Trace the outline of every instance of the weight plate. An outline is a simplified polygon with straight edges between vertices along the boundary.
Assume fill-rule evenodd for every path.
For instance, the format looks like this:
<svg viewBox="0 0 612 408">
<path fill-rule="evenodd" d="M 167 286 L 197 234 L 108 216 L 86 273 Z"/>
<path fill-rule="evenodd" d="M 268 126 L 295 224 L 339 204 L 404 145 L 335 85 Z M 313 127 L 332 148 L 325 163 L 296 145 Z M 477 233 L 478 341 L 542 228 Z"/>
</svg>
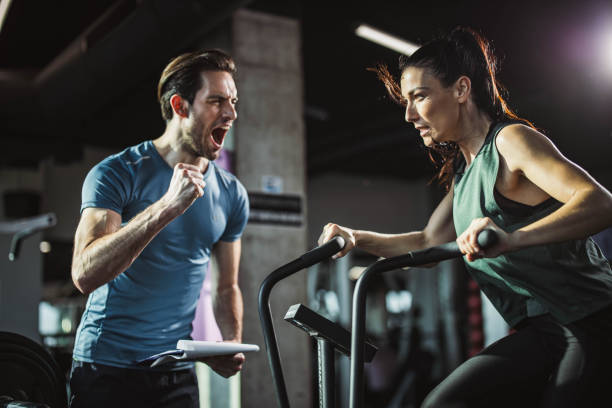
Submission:
<svg viewBox="0 0 612 408">
<path fill-rule="evenodd" d="M 67 402 L 65 376 L 53 358 L 42 346 L 30 339 L 14 333 L 0 332 L 0 396 L 5 396 L 18 401 L 40 403 L 46 404 L 51 408 L 66 408 Z"/>
</svg>

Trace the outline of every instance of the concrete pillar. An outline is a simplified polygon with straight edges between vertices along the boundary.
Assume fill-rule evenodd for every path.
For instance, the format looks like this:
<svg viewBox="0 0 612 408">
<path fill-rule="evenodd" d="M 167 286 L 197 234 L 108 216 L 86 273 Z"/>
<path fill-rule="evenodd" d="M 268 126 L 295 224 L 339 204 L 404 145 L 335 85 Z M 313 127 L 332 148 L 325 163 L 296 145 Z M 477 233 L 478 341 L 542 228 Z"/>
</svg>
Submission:
<svg viewBox="0 0 612 408">
<path fill-rule="evenodd" d="M 273 176 L 282 188 L 282 193 L 300 196 L 305 212 L 305 149 L 303 111 L 303 79 L 300 44 L 300 26 L 296 20 L 240 9 L 233 17 L 232 52 L 238 66 L 237 83 L 239 100 L 238 117 L 235 127 L 236 174 L 250 193 L 265 191 L 266 176 Z M 240 274 L 240 285 L 243 291 L 245 308 L 243 338 L 245 342 L 260 344 L 262 352 L 248 354 L 242 377 L 242 407 L 274 407 L 276 403 L 257 311 L 257 295 L 260 283 L 268 274 L 279 266 L 292 260 L 315 244 L 306 240 L 306 217 L 303 213 L 303 224 L 298 226 L 287 226 L 249 223 L 243 236 L 243 251 Z M 296 303 L 306 303 L 306 271 L 280 283 L 272 292 L 271 308 L 275 319 L 285 378 L 292 407 L 309 407 L 311 403 L 309 348 L 309 336 L 282 320 L 289 306 Z"/>
</svg>

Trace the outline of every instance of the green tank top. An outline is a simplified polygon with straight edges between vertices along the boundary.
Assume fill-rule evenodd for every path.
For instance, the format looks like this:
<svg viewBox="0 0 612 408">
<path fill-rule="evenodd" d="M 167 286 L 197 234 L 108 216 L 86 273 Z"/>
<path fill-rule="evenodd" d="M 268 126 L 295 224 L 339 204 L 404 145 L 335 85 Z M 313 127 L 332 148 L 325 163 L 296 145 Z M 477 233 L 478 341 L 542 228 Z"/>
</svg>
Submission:
<svg viewBox="0 0 612 408">
<path fill-rule="evenodd" d="M 493 258 L 487 258 L 465 263 L 468 270 L 483 291 L 510 326 L 514 326 L 526 317 L 549 313 L 562 324 L 574 321 L 612 304 L 612 273 L 609 262 L 592 238 L 525 248 Z M 467 170 L 464 162 L 456 170 L 453 203 L 453 217 L 457 236 L 466 230 L 474 218 L 489 217 L 506 232 L 513 232 L 549 214 L 563 205 L 553 199 L 534 208 L 534 212 L 527 216 L 519 216 L 503 211 L 495 200 L 494 191 L 499 165 L 499 156 L 495 143 L 495 139 L 500 130 L 511 123 L 499 123 L 492 126 L 479 152 Z"/>
</svg>

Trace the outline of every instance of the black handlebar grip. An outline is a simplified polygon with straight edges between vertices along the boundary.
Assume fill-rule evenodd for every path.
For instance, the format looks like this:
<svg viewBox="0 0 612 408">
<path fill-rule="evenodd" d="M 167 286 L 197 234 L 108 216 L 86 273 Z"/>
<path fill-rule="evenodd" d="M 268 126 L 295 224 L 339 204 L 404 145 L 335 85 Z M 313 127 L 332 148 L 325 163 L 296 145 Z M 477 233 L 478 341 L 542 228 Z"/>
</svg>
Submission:
<svg viewBox="0 0 612 408">
<path fill-rule="evenodd" d="M 327 242 L 320 246 L 302 255 L 300 258 L 303 261 L 309 266 L 331 256 L 340 251 L 344 248 L 345 244 L 345 240 L 340 236 L 335 236 Z"/>
<path fill-rule="evenodd" d="M 315 252 L 328 253 L 328 257 L 342 250 L 345 245 L 345 241 L 343 237 L 337 235 L 332 237 L 329 241 L 320 246 L 316 248 L 311 252 Z"/>
<path fill-rule="evenodd" d="M 344 248 L 345 246 L 345 242 L 344 238 L 338 235 L 332 238 L 332 240 L 335 240 L 336 244 L 338 247 L 338 252 Z"/>
<path fill-rule="evenodd" d="M 497 234 L 494 230 L 490 229 L 484 229 L 478 234 L 477 239 L 478 245 L 483 249 L 487 249 L 493 246 L 497 243 L 499 238 Z"/>
</svg>

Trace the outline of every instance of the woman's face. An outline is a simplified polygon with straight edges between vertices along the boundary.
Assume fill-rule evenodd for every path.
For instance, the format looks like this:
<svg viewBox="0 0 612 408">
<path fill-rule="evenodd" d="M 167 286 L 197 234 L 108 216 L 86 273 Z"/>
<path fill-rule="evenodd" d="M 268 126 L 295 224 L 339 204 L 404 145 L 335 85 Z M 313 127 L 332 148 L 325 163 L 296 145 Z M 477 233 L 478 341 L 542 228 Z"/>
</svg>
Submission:
<svg viewBox="0 0 612 408">
<path fill-rule="evenodd" d="M 454 86 L 444 87 L 440 81 L 425 68 L 409 67 L 403 71 L 400 82 L 402 95 L 405 100 L 406 105 L 405 120 L 412 123 L 419 132 L 426 146 L 431 146 L 434 142 L 442 142 L 455 141 L 454 136 L 459 118 L 459 103 L 455 95 Z"/>
</svg>

